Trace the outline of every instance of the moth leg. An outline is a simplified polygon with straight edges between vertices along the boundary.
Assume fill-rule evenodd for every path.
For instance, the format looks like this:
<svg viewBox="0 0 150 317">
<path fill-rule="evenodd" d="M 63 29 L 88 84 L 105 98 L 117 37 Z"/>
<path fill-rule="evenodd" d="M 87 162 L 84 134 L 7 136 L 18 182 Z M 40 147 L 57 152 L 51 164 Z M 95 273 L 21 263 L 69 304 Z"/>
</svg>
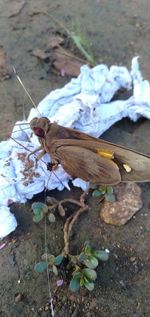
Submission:
<svg viewBox="0 0 150 317">
<path fill-rule="evenodd" d="M 35 162 L 35 167 L 37 168 L 38 161 L 47 153 L 45 152 L 47 151 L 43 150 L 35 157 L 36 164 Z"/>
<path fill-rule="evenodd" d="M 41 150 L 43 150 L 43 148 L 44 147 L 40 146 L 34 150 L 27 155 L 27 160 L 29 161 L 30 156 Z"/>
<path fill-rule="evenodd" d="M 51 162 L 47 164 L 47 170 L 51 171 L 56 170 L 58 166 L 60 163 L 58 159 L 54 159 L 54 157 Z"/>
<path fill-rule="evenodd" d="M 42 146 L 39 147 L 30 153 L 28 154 L 27 159 L 28 164 L 29 164 L 27 169 L 30 169 L 31 165 L 30 167 L 30 156 L 41 150 L 42 150 L 35 158 L 35 170 L 37 168 L 37 164 L 38 162 L 44 155 L 46 153 Z"/>
</svg>

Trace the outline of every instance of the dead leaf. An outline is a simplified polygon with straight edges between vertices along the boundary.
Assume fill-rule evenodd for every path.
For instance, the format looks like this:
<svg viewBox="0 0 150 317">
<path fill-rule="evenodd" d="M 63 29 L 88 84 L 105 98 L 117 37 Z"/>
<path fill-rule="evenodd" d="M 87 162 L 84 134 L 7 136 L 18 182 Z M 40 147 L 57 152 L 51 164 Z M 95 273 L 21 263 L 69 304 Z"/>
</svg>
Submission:
<svg viewBox="0 0 150 317">
<path fill-rule="evenodd" d="M 131 183 L 127 184 L 120 184 L 114 187 L 114 192 L 116 197 L 116 201 L 115 202 L 111 202 L 105 201 L 104 202 L 101 208 L 100 215 L 104 222 L 114 225 L 123 225 L 129 221 L 138 210 L 141 209 L 142 205 L 143 205 L 141 197 L 141 190 L 139 186 L 135 183 Z"/>
<path fill-rule="evenodd" d="M 37 48 L 32 51 L 32 55 L 40 59 L 41 60 L 45 61 L 49 58 L 49 54 L 45 53 L 45 51 L 41 49 Z"/>
<path fill-rule="evenodd" d="M 83 63 L 77 60 L 76 57 L 70 56 L 69 52 L 66 51 L 66 54 L 62 52 L 58 49 L 57 49 L 53 52 L 53 56 L 54 62 L 53 60 L 53 65 L 58 72 L 63 76 L 68 76 L 77 77 L 80 73 L 80 68 L 83 64 Z"/>
<path fill-rule="evenodd" d="M 37 48 L 32 51 L 32 55 L 47 63 L 48 63 L 56 69 L 62 76 L 66 76 L 77 77 L 80 73 L 80 69 L 84 62 L 74 55 L 70 51 L 60 47 L 58 48 L 54 48 L 50 51 L 52 52 L 46 52 L 48 51 Z M 52 45 L 56 45 L 56 41 L 55 44 Z"/>
<path fill-rule="evenodd" d="M 51 36 L 48 42 L 48 48 L 55 48 L 64 43 L 64 38 L 58 35 L 54 36 Z"/>
<path fill-rule="evenodd" d="M 10 78 L 11 76 L 11 72 L 9 68 L 8 70 L 7 64 L 6 53 L 3 48 L 3 46 L 0 46 L 0 81 L 2 81 Z"/>
</svg>

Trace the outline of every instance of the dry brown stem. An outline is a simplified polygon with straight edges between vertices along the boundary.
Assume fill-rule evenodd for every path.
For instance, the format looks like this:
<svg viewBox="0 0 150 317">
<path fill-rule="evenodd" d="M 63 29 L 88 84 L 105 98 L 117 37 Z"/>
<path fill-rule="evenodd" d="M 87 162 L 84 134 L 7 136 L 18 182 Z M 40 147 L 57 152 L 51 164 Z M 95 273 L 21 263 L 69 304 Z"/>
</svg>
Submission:
<svg viewBox="0 0 150 317">
<path fill-rule="evenodd" d="M 62 253 L 66 258 L 69 254 L 69 242 L 70 234 L 72 230 L 72 228 L 74 224 L 82 213 L 88 210 L 88 205 L 85 204 L 85 197 L 87 193 L 85 191 L 80 197 L 80 201 L 74 200 L 76 199 L 65 199 L 60 202 L 62 206 L 62 204 L 68 202 L 76 205 L 80 207 L 79 208 L 75 213 L 76 214 L 72 215 L 69 217 L 67 219 L 64 226 L 64 247 L 62 251 Z"/>
</svg>

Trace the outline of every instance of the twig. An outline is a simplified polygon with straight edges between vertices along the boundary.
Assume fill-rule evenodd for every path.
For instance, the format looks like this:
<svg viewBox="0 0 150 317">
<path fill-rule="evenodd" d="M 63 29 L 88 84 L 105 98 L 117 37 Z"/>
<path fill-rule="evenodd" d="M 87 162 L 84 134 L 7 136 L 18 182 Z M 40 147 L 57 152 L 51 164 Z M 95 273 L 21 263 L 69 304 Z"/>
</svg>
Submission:
<svg viewBox="0 0 150 317">
<path fill-rule="evenodd" d="M 69 222 L 71 221 L 72 217 L 71 215 L 70 217 L 68 217 L 65 223 L 64 227 L 63 231 L 64 229 L 64 247 L 62 253 L 64 256 L 67 256 L 69 252 L 69 241 L 68 232 Z"/>
<path fill-rule="evenodd" d="M 74 224 L 77 220 L 81 214 L 87 210 L 88 210 L 88 205 L 86 205 L 84 200 L 85 196 L 88 193 L 84 192 L 80 197 L 80 201 L 79 201 L 72 199 L 65 199 L 61 201 L 61 204 L 65 202 L 69 202 L 74 204 L 80 207 L 76 212 L 75 214 L 67 218 L 67 219 L 64 226 L 64 247 L 62 253 L 66 258 L 69 254 L 69 240 L 71 231 Z"/>
<path fill-rule="evenodd" d="M 46 269 L 47 275 L 48 289 L 49 299 L 49 303 L 50 307 L 49 307 L 51 314 L 52 317 L 55 317 L 54 309 L 53 304 L 53 299 L 51 289 L 50 279 L 49 272 L 48 264 L 47 253 L 48 253 L 47 246 L 47 231 L 46 216 L 45 219 L 45 238 L 44 236 L 45 244 L 45 252 L 46 256 L 47 270 Z"/>
</svg>

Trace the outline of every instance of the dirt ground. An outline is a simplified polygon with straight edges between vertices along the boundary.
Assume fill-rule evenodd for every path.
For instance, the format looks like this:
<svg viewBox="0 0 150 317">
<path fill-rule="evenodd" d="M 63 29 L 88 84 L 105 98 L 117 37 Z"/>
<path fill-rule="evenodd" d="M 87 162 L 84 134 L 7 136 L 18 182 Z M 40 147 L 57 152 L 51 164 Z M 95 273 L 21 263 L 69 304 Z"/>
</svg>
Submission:
<svg viewBox="0 0 150 317">
<path fill-rule="evenodd" d="M 53 20 L 42 12 L 49 13 L 71 30 L 74 21 L 80 25 L 82 32 L 89 38 L 97 63 L 120 64 L 130 67 L 131 58 L 138 54 L 141 58 L 142 72 L 145 78 L 150 79 L 150 22 L 149 18 L 150 2 L 146 0 L 134 0 L 130 1 L 116 0 L 79 0 L 74 1 L 22 0 L 0 0 L 0 44 L 7 54 L 8 64 L 14 65 L 36 104 L 52 90 L 62 86 L 71 79 L 52 72 L 50 66 L 37 59 L 31 52 L 36 48 L 45 49 L 51 34 L 60 31 L 60 26 L 56 25 Z M 110 249 L 110 258 L 108 262 L 98 268 L 98 278 L 93 292 L 82 290 L 76 294 L 69 292 L 66 283 L 57 289 L 55 279 L 51 277 L 51 288 L 54 300 L 55 316 L 62 317 L 150 317 L 149 299 L 150 295 L 149 279 L 150 275 L 149 264 L 150 200 L 149 202 L 150 184 L 141 184 L 143 201 L 143 207 L 130 222 L 123 226 L 117 227 L 104 224 L 99 216 L 100 205 L 95 198 L 88 198 L 89 209 L 87 214 L 83 214 L 74 229 L 71 241 L 71 252 L 78 252 L 85 241 L 89 240 L 95 248 L 104 247 Z M 0 265 L 1 269 L 0 280 L 0 317 L 47 317 L 52 315 L 47 309 L 48 297 L 47 279 L 46 274 L 37 274 L 33 269 L 35 264 L 39 261 L 44 249 L 44 222 L 37 225 L 32 223 L 31 201 L 24 205 L 16 204 L 11 207 L 18 220 L 18 229 L 12 234 L 6 247 L 0 251 Z M 26 116 L 31 108 L 30 102 L 24 99 L 24 94 L 14 75 L 8 80 L 1 80 L 0 85 L 0 139 L 5 139 L 13 124 L 18 119 L 23 119 L 23 103 Z M 148 141 L 150 133 L 150 124 L 147 120 L 143 119 L 136 124 L 124 119 L 104 134 L 104 138 L 111 141 L 120 143 L 149 154 Z M 56 223 L 48 225 L 48 251 L 57 255 L 63 247 L 63 221 L 58 215 Z M 73 189 L 70 194 L 66 191 L 50 193 L 59 199 L 63 197 L 76 197 L 80 194 L 78 190 Z M 20 300 L 16 300 L 17 294 L 21 294 Z M 35 196 L 35 200 L 40 198 Z M 8 237 L 4 241 L 8 241 Z"/>
</svg>

